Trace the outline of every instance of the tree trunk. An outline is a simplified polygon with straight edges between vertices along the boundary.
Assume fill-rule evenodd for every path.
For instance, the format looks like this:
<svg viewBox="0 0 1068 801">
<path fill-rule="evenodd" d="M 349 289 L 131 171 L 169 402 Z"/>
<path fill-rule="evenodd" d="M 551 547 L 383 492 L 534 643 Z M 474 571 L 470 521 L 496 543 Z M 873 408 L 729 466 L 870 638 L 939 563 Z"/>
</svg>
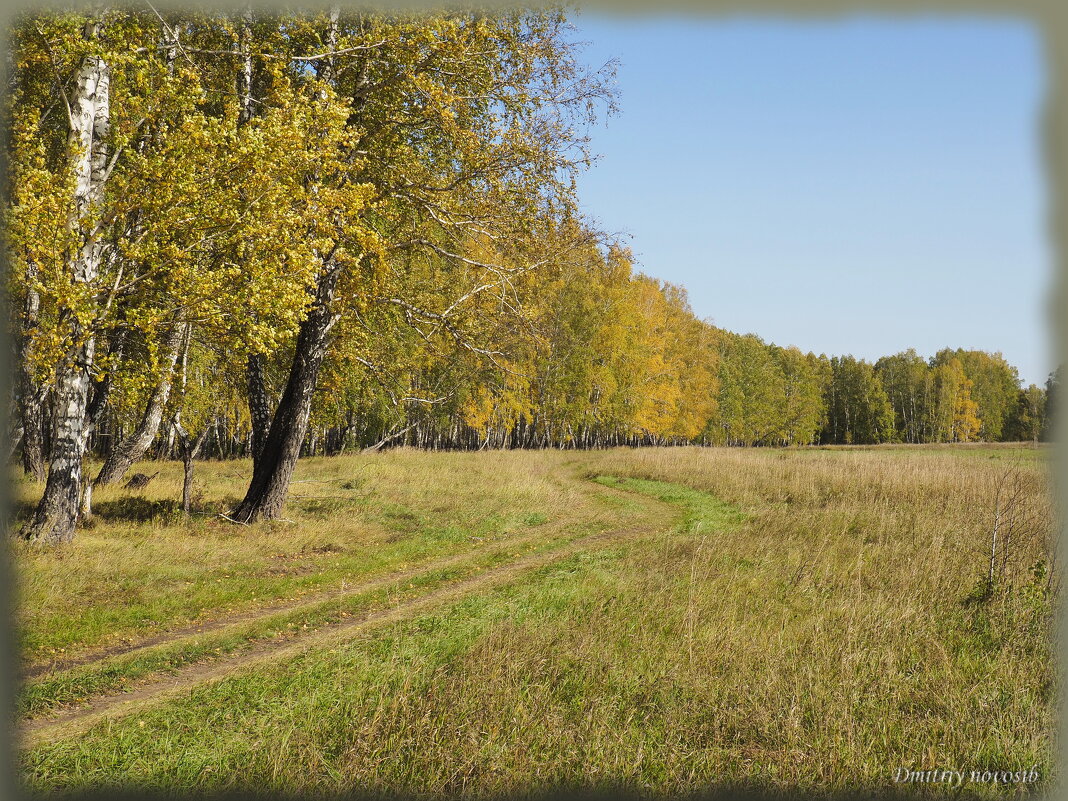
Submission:
<svg viewBox="0 0 1068 801">
<path fill-rule="evenodd" d="M 113 448 L 94 481 L 94 486 L 106 486 L 121 479 L 133 463 L 142 457 L 156 437 L 162 420 L 163 412 L 170 395 L 174 371 L 184 332 L 183 326 L 175 324 L 168 332 L 164 345 L 164 361 L 160 378 L 151 394 L 137 429 L 127 438 Z"/>
<path fill-rule="evenodd" d="M 264 372 L 264 356 L 258 353 L 249 353 L 246 366 L 248 398 L 251 421 L 251 458 L 257 463 L 264 446 L 271 423 L 271 416 Z M 235 78 L 236 91 L 239 109 L 237 125 L 239 131 L 249 123 L 255 114 L 253 93 L 254 67 L 252 52 L 252 35 L 253 13 L 250 6 L 246 6 L 238 16 L 236 45 L 240 60 Z"/>
<path fill-rule="evenodd" d="M 102 380 L 93 382 L 90 387 L 90 397 L 86 411 L 85 434 L 87 443 L 93 435 L 102 418 L 111 392 L 112 383 L 112 377 L 109 372 Z M 80 514 L 83 519 L 92 518 L 92 494 L 93 486 L 92 482 L 86 482 L 83 489 Z M 125 342 L 125 334 L 121 332 L 115 353 L 120 360 Z"/>
<path fill-rule="evenodd" d="M 19 533 L 24 539 L 66 543 L 73 539 L 81 497 L 82 463 L 85 451 L 90 378 L 95 352 L 95 339 L 70 309 L 60 313 L 73 343 L 71 355 L 56 368 L 55 407 L 52 426 L 52 449 L 46 487 L 33 518 Z M 90 231 L 79 236 L 79 246 L 70 258 L 70 273 L 75 285 L 90 286 L 98 277 L 103 245 L 98 231 L 91 230 L 91 203 L 106 179 L 107 156 L 106 139 L 109 123 L 109 67 L 100 57 L 87 56 L 82 61 L 75 78 L 71 108 L 68 150 L 75 178 L 73 210 L 68 224 L 71 231 Z M 95 28 L 90 24 L 85 32 L 90 36 L 95 35 Z"/>
<path fill-rule="evenodd" d="M 327 262 L 317 284 L 315 301 L 307 317 L 301 325 L 288 381 L 274 416 L 260 455 L 254 462 L 253 477 L 245 497 L 231 514 L 234 519 L 247 523 L 262 519 L 275 519 L 279 517 L 287 495 L 289 485 L 307 429 L 314 389 L 327 345 L 327 336 L 336 320 L 330 312 L 340 266 Z"/>
<path fill-rule="evenodd" d="M 220 418 L 217 417 L 214 422 L 213 427 L 214 445 L 217 450 L 217 458 L 222 461 L 225 457 L 225 454 L 223 442 L 223 424 Z"/>
<path fill-rule="evenodd" d="M 340 8 L 332 4 L 328 11 L 328 19 L 327 28 L 323 40 L 326 52 L 331 53 L 337 49 L 338 27 L 340 12 Z M 316 67 L 318 77 L 325 83 L 330 84 L 335 76 L 335 57 L 331 55 L 318 63 Z"/>
<path fill-rule="evenodd" d="M 24 303 L 19 359 L 19 385 L 18 400 L 23 434 L 22 449 L 22 462 L 25 473 L 36 481 L 44 481 L 46 476 L 44 460 L 44 424 L 43 405 L 46 388 L 38 386 L 33 376 L 30 351 L 33 333 L 38 324 L 40 301 L 39 293 L 29 287 Z M 31 264 L 28 268 L 28 279 L 36 278 L 36 266 Z"/>
<path fill-rule="evenodd" d="M 235 80 L 239 108 L 237 124 L 239 129 L 244 126 L 251 120 L 254 113 L 253 104 L 253 61 L 251 52 L 252 26 L 254 21 L 252 7 L 248 5 L 238 14 L 237 31 L 238 37 L 237 48 L 240 59 Z"/>
<path fill-rule="evenodd" d="M 192 489 L 194 469 L 194 460 L 202 448 L 212 428 L 210 425 L 206 425 L 196 439 L 190 442 L 188 433 L 183 429 L 176 419 L 173 423 L 173 428 L 177 433 L 183 461 L 183 479 L 182 506 L 184 515 L 188 517 L 191 511 Z"/>
<path fill-rule="evenodd" d="M 25 473 L 35 481 L 44 481 L 46 476 L 44 457 L 44 395 L 48 389 L 34 386 L 26 363 L 22 362 L 19 367 L 21 384 L 20 401 L 21 424 L 23 433 L 21 453 L 22 465 Z"/>
<path fill-rule="evenodd" d="M 384 436 L 375 443 L 362 449 L 359 453 L 366 454 L 378 451 L 385 445 L 390 442 L 403 436 L 416 425 L 412 424 L 398 431 L 394 430 Z"/>
<path fill-rule="evenodd" d="M 44 399 L 48 388 L 37 386 L 33 379 L 29 365 L 22 359 L 19 366 L 20 391 L 19 397 L 22 437 L 21 459 L 24 472 L 35 481 L 44 481 L 46 476 L 44 456 Z"/>
<path fill-rule="evenodd" d="M 86 413 L 88 433 L 93 434 L 102 421 L 109 402 L 113 384 L 112 372 L 108 372 L 101 380 L 92 382 L 90 389 L 90 398 Z M 113 363 L 119 363 L 122 359 L 127 337 L 127 329 L 120 329 L 117 334 L 116 339 L 111 342 L 109 355 Z"/>
<path fill-rule="evenodd" d="M 21 422 L 17 422 L 13 430 L 10 434 L 6 443 L 6 452 L 5 465 L 10 465 L 13 459 L 14 455 L 22 441 L 23 433 L 23 429 Z"/>
<path fill-rule="evenodd" d="M 271 417 L 263 367 L 263 356 L 259 354 L 249 354 L 247 363 L 248 401 L 250 410 L 252 434 L 251 441 L 251 447 L 252 457 L 254 462 L 258 459 L 263 449 L 271 423 Z"/>
</svg>

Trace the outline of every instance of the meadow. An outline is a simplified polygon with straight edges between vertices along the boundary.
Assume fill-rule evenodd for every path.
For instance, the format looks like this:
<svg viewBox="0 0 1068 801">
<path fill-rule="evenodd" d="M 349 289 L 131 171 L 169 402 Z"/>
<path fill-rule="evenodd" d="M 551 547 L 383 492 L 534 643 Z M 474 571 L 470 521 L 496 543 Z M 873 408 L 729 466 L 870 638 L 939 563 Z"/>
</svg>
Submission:
<svg viewBox="0 0 1068 801">
<path fill-rule="evenodd" d="M 17 635 L 24 678 L 18 696 L 20 772 L 30 793 L 135 788 L 171 793 L 371 793 L 477 797 L 613 789 L 656 798 L 726 787 L 820 795 L 854 791 L 997 798 L 1049 790 L 1057 781 L 1053 737 L 1057 705 L 1052 620 L 1057 592 L 1046 448 L 970 445 L 743 449 L 713 448 L 442 452 L 405 449 L 300 461 L 283 520 L 240 526 L 221 517 L 247 486 L 248 461 L 198 462 L 193 515 L 180 511 L 181 464 L 141 464 L 134 469 L 159 474 L 143 491 L 104 487 L 94 498 L 95 515 L 70 544 L 50 547 L 8 540 L 17 579 Z M 897 782 L 903 771 L 963 770 L 962 782 Z M 27 514 L 41 487 L 16 478 L 17 514 Z M 985 771 L 1015 772 L 1008 782 L 981 778 Z"/>
</svg>

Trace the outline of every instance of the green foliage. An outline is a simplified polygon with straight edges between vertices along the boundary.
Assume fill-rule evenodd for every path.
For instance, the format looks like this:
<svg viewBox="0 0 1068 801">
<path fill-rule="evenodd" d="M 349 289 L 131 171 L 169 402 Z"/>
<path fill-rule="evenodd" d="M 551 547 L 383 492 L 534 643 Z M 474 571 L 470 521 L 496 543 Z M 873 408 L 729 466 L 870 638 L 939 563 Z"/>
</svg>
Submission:
<svg viewBox="0 0 1068 801">
<path fill-rule="evenodd" d="M 785 378 L 781 367 L 770 350 L 760 338 L 754 335 L 739 336 L 724 331 L 720 340 L 719 392 L 717 414 L 710 425 L 709 435 L 712 442 L 727 444 L 772 444 L 779 438 L 781 426 L 784 421 L 782 413 L 786 394 Z"/>
<path fill-rule="evenodd" d="M 825 390 L 828 420 L 824 430 L 822 442 L 845 444 L 887 442 L 894 438 L 894 417 L 893 408 L 874 367 L 865 361 L 846 356 L 831 358 L 830 363 L 830 379 Z"/>
<path fill-rule="evenodd" d="M 978 437 L 986 441 L 997 441 L 1003 438 L 1004 425 L 1013 412 L 1020 386 L 1020 380 L 1016 368 L 1008 364 L 1000 353 L 990 354 L 982 351 L 958 349 L 954 351 L 945 349 L 936 354 L 933 361 L 935 367 L 957 360 L 970 384 L 968 389 L 970 397 L 976 404 L 975 414 L 980 420 Z"/>
<path fill-rule="evenodd" d="M 1047 399 L 1046 390 L 1033 384 L 1028 387 L 1017 391 L 1015 404 L 1011 408 L 1005 420 L 1004 429 L 1004 438 L 1009 441 L 1037 441 L 1045 436 L 1044 427 L 1046 417 Z"/>
</svg>

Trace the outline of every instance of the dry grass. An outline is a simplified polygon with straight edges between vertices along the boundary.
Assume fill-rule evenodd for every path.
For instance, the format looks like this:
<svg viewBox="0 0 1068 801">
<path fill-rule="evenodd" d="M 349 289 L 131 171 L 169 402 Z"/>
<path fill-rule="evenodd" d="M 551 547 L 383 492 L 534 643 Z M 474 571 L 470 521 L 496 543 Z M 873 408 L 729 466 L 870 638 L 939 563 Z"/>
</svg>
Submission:
<svg viewBox="0 0 1068 801">
<path fill-rule="evenodd" d="M 17 569 L 17 619 L 24 659 L 32 663 L 172 628 L 200 618 L 249 609 L 408 564 L 412 560 L 461 551 L 504 540 L 545 520 L 545 535 L 589 523 L 591 516 L 587 496 L 554 476 L 556 462 L 547 457 L 525 459 L 522 470 L 501 467 L 501 454 L 458 455 L 448 463 L 417 451 L 392 451 L 373 456 L 301 461 L 286 514 L 289 520 L 251 528 L 234 525 L 219 517 L 241 496 L 252 466 L 247 462 L 208 463 L 197 467 L 204 503 L 189 521 L 183 520 L 174 500 L 181 495 L 181 464 L 159 464 L 160 475 L 141 493 L 110 487 L 94 493 L 95 523 L 80 530 L 73 544 L 52 550 L 12 541 Z M 15 497 L 25 509 L 42 489 L 18 480 Z"/>
<path fill-rule="evenodd" d="M 722 783 L 813 791 L 892 789 L 896 769 L 1015 770 L 1036 766 L 1046 788 L 1053 779 L 1054 680 L 1047 540 L 1020 538 L 1015 568 L 993 593 L 979 594 L 992 514 L 991 487 L 1010 468 L 1020 474 L 1026 505 L 1049 504 L 1044 452 L 996 448 L 740 450 L 681 448 L 575 453 L 428 454 L 411 451 L 302 463 L 300 478 L 331 483 L 297 485 L 297 493 L 348 497 L 336 488 L 353 480 L 361 501 L 329 511 L 330 498 L 291 503 L 292 524 L 253 528 L 100 523 L 60 557 L 16 548 L 28 642 L 58 639 L 64 613 L 78 620 L 82 603 L 113 611 L 128 604 L 119 591 L 92 595 L 99 582 L 233 571 L 330 541 L 345 551 L 306 559 L 330 581 L 329 561 L 365 574 L 540 526 L 589 530 L 663 518 L 663 524 L 622 543 L 593 547 L 515 582 L 341 643 L 197 690 L 131 718 L 101 724 L 84 736 L 33 749 L 23 756 L 26 779 L 35 790 L 128 784 L 166 790 L 254 789 L 265 792 L 376 790 L 476 796 L 560 787 L 625 788 L 651 795 L 675 795 Z M 206 469 L 209 502 L 236 491 L 220 476 L 234 464 Z M 963 794 L 1002 797 L 1020 788 L 971 782 Z M 162 581 L 157 589 L 174 621 L 189 609 Z M 148 489 L 173 494 L 176 469 Z M 944 783 L 926 787 L 938 795 L 958 792 Z M 40 613 L 41 602 L 60 603 L 62 610 Z"/>
</svg>

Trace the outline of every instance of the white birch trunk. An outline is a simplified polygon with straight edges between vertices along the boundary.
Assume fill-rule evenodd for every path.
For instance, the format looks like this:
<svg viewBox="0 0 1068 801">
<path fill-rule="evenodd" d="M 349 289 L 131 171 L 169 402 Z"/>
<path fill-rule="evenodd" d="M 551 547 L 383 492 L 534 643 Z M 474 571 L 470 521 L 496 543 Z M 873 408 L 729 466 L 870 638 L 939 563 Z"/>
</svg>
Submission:
<svg viewBox="0 0 1068 801">
<path fill-rule="evenodd" d="M 67 542 L 73 539 L 81 499 L 82 465 L 88 432 L 86 416 L 96 340 L 69 308 L 62 313 L 74 346 L 69 357 L 56 368 L 55 409 L 52 426 L 52 449 L 45 491 L 32 520 L 22 529 L 21 537 L 48 542 Z M 88 55 L 82 62 L 75 77 L 71 107 L 68 152 L 75 179 L 72 215 L 68 223 L 77 243 L 75 251 L 69 256 L 68 265 L 76 287 L 83 288 L 94 283 L 99 273 L 102 251 L 101 237 L 92 224 L 92 203 L 97 200 L 106 178 L 107 158 L 106 141 L 110 119 L 109 96 L 109 68 L 102 58 Z"/>
<path fill-rule="evenodd" d="M 165 407 L 170 396 L 171 386 L 183 335 L 183 326 L 175 324 L 168 334 L 165 343 L 165 353 L 161 376 L 159 381 L 151 394 L 139 425 L 132 435 L 114 448 L 104 463 L 93 484 L 97 486 L 105 486 L 121 479 L 133 463 L 141 458 L 148 449 L 159 431 Z"/>
</svg>

